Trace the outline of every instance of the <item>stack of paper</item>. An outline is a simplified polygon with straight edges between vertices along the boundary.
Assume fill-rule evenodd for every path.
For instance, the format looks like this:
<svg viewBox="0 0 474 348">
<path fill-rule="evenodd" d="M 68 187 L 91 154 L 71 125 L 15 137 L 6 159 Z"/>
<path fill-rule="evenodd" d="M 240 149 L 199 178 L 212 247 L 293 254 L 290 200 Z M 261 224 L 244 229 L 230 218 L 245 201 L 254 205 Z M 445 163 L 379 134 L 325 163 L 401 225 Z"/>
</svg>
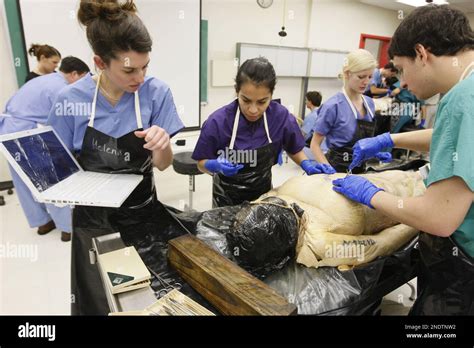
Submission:
<svg viewBox="0 0 474 348">
<path fill-rule="evenodd" d="M 122 312 L 113 312 L 109 313 L 109 316 L 212 316 L 216 315 L 177 290 L 174 289 L 154 303 L 143 310 L 139 310 Z"/>
<path fill-rule="evenodd" d="M 97 255 L 105 282 L 112 293 L 112 294 L 116 294 L 128 291 L 145 287 L 150 285 L 150 280 L 151 276 L 147 268 L 141 259 L 136 249 L 133 246 L 106 253 Z"/>
<path fill-rule="evenodd" d="M 187 296 L 178 291 L 179 290 L 174 289 L 164 296 L 162 297 L 156 302 L 145 309 L 145 312 L 149 313 L 149 315 L 172 316 L 214 316 L 215 314 L 205 308 Z"/>
</svg>

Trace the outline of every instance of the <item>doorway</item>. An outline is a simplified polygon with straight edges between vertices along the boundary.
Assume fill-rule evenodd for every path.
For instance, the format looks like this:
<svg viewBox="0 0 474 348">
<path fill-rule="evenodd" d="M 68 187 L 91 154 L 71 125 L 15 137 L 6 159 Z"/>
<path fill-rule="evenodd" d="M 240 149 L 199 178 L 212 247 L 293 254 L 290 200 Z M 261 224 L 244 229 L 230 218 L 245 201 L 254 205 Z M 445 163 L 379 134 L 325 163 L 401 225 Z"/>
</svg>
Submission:
<svg viewBox="0 0 474 348">
<path fill-rule="evenodd" d="M 359 47 L 367 50 L 372 53 L 378 62 L 380 68 L 384 66 L 390 61 L 388 54 L 388 50 L 390 43 L 391 37 L 386 37 L 367 34 L 361 34 Z"/>
</svg>

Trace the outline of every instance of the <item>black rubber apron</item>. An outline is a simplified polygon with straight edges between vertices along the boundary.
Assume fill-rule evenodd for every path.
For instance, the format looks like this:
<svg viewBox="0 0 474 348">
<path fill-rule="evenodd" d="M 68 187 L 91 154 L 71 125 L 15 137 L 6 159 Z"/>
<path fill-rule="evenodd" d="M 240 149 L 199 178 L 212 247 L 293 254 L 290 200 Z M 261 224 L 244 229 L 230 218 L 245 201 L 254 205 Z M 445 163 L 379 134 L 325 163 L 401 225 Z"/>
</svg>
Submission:
<svg viewBox="0 0 474 348">
<path fill-rule="evenodd" d="M 357 123 L 356 130 L 352 139 L 347 145 L 338 148 L 334 147 L 328 149 L 326 156 L 327 160 L 336 171 L 340 173 L 344 173 L 348 172 L 350 163 L 352 162 L 353 146 L 358 140 L 365 138 L 373 137 L 375 134 L 375 121 L 374 116 L 364 96 L 362 96 L 363 102 L 367 113 L 370 117 L 371 121 L 359 119 L 356 109 L 343 89 L 343 93 L 352 111 Z M 360 166 L 352 170 L 353 175 L 363 173 L 364 169 Z"/>
<path fill-rule="evenodd" d="M 474 260 L 466 254 L 463 251 L 456 243 L 452 237 L 446 238 L 435 236 L 425 233 L 421 233 L 419 240 L 419 247 L 421 259 L 417 280 L 418 288 L 418 297 L 411 310 L 409 315 L 474 315 Z"/>
<path fill-rule="evenodd" d="M 120 208 L 112 208 L 81 206 L 76 206 L 73 211 L 72 262 L 71 269 L 72 315 L 107 315 L 109 310 L 102 283 L 97 266 L 89 263 L 89 251 L 92 247 L 92 238 L 120 231 L 124 227 L 145 223 L 153 217 L 156 199 L 153 175 L 152 153 L 142 147 L 145 143 L 144 138 L 139 138 L 134 135 L 133 131 L 118 138 L 112 137 L 93 128 L 100 77 L 99 77 L 93 101 L 91 117 L 84 136 L 82 148 L 78 160 L 84 170 L 89 171 L 108 173 L 140 174 L 145 177 Z M 135 115 L 137 122 L 137 130 L 143 130 L 139 103 L 138 92 L 135 92 Z M 132 115 L 123 115 L 127 117 Z"/>
<path fill-rule="evenodd" d="M 410 312 L 411 315 L 474 315 L 474 259 L 468 255 L 460 248 L 452 237 L 446 238 L 435 236 L 425 233 L 420 233 L 419 246 L 421 261 L 418 277 L 418 297 Z M 473 73 L 472 69 L 469 75 L 468 70 L 474 66 L 474 61 L 464 71 L 459 81 Z"/>
<path fill-rule="evenodd" d="M 268 140 L 268 144 L 257 149 L 251 149 L 246 151 L 254 151 L 256 160 L 256 164 L 253 168 L 250 163 L 241 163 L 245 166 L 235 176 L 227 177 L 220 173 L 214 174 L 213 179 L 213 208 L 219 207 L 236 205 L 246 201 L 251 201 L 256 199 L 272 189 L 272 173 L 271 168 L 277 162 L 278 153 L 274 148 L 269 132 L 266 113 L 264 111 L 263 120 L 265 129 Z M 238 128 L 240 109 L 237 103 L 237 107 L 233 127 L 232 137 L 228 148 L 233 151 Z"/>
</svg>

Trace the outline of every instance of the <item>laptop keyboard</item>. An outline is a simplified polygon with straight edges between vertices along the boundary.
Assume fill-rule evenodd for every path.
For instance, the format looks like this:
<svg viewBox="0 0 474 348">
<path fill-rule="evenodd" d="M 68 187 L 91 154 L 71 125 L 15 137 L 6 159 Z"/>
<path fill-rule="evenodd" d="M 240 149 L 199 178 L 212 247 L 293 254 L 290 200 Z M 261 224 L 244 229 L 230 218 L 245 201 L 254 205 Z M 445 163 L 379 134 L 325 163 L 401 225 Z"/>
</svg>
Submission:
<svg viewBox="0 0 474 348">
<path fill-rule="evenodd" d="M 64 185 L 60 188 L 61 194 L 64 197 L 70 197 L 74 199 L 74 201 L 79 201 L 88 197 L 104 185 L 114 179 L 110 174 L 88 172 L 84 175 L 80 175 L 83 173 L 78 173 L 81 178 L 80 182 L 74 182 Z"/>
</svg>

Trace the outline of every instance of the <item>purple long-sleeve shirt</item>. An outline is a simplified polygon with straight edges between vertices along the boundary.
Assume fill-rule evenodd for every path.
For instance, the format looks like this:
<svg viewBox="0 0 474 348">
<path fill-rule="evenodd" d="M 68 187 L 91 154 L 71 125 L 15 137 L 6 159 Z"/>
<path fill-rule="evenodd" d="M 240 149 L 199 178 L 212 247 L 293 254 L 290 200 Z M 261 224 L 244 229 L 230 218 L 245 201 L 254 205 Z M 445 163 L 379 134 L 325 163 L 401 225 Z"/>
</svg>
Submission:
<svg viewBox="0 0 474 348">
<path fill-rule="evenodd" d="M 235 116 L 238 106 L 238 101 L 236 100 L 231 103 L 217 110 L 204 122 L 199 139 L 193 153 L 192 158 L 196 160 L 211 159 L 216 159 L 218 156 L 218 150 L 224 150 L 230 144 Z M 277 102 L 271 101 L 266 111 L 267 118 L 270 137 L 275 150 L 279 152 L 283 149 L 290 154 L 295 154 L 302 150 L 305 144 L 303 136 L 294 116 L 283 106 Z M 264 125 L 263 117 L 255 122 L 250 122 L 246 120 L 242 113 L 240 113 L 237 134 L 234 146 L 234 150 L 240 150 L 257 149 L 268 144 L 268 140 Z"/>
</svg>

